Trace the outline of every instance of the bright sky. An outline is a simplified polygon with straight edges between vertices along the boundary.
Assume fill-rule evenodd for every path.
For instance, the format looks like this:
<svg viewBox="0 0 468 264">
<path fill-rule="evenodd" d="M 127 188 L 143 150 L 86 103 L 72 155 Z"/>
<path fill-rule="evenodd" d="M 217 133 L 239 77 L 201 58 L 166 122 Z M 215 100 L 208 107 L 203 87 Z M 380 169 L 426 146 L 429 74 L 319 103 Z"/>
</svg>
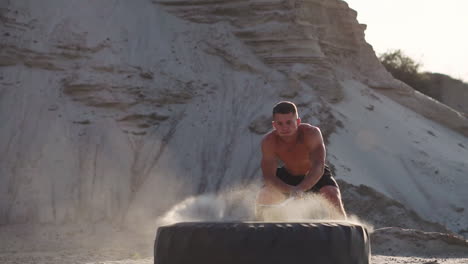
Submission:
<svg viewBox="0 0 468 264">
<path fill-rule="evenodd" d="M 365 33 L 367 42 L 372 45 L 378 55 L 389 50 L 401 49 L 407 55 L 422 65 L 421 71 L 427 71 L 443 73 L 468 82 L 468 0 L 349 0 L 345 0 L 351 8 L 357 11 L 359 23 L 368 25 Z"/>
</svg>

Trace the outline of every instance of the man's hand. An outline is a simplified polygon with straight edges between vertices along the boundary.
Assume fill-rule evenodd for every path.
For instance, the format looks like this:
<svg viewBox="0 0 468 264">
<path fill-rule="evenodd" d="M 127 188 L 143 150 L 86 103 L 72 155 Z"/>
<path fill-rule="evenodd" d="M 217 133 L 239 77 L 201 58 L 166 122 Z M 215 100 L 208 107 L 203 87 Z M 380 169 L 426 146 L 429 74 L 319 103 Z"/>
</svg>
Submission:
<svg viewBox="0 0 468 264">
<path fill-rule="evenodd" d="M 292 186 L 290 189 L 290 193 L 289 191 L 290 196 L 297 198 L 299 198 L 303 197 L 305 193 L 304 192 L 299 186 Z"/>
</svg>

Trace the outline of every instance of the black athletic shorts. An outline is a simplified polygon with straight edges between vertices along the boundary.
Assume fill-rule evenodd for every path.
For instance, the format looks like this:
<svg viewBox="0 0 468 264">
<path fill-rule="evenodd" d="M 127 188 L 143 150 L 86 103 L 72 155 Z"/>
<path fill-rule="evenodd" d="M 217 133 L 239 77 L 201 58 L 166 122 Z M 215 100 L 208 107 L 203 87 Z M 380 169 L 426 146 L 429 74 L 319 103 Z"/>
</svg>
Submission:
<svg viewBox="0 0 468 264">
<path fill-rule="evenodd" d="M 324 170 L 324 173 L 317 183 L 310 189 L 305 192 L 319 192 L 319 190 L 323 187 L 328 185 L 330 186 L 334 186 L 338 188 L 338 184 L 337 183 L 333 177 L 329 168 L 326 164 Z M 284 167 L 281 167 L 277 169 L 276 176 L 281 179 L 281 180 L 287 184 L 295 186 L 300 184 L 304 178 L 305 176 L 306 175 L 301 175 L 295 176 L 291 175 Z"/>
</svg>

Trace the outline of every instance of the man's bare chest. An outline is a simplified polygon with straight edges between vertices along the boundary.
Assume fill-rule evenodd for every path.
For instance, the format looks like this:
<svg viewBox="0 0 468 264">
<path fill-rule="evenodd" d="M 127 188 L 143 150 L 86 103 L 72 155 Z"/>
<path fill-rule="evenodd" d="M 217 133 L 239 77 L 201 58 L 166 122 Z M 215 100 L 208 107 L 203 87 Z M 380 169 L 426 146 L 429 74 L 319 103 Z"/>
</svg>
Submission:
<svg viewBox="0 0 468 264">
<path fill-rule="evenodd" d="M 305 160 L 309 160 L 309 151 L 306 145 L 305 145 L 301 143 L 298 143 L 294 144 L 277 144 L 276 150 L 276 154 L 280 160 L 281 160 L 286 163 L 289 161 L 290 162 L 301 162 Z"/>
</svg>

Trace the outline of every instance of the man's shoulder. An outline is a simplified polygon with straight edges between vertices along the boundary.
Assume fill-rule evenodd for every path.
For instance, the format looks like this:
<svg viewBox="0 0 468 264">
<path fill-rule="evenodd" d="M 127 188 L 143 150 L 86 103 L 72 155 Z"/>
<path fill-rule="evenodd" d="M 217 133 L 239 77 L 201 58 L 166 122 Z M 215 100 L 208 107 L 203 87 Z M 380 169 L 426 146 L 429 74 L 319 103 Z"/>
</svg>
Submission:
<svg viewBox="0 0 468 264">
<path fill-rule="evenodd" d="M 320 131 L 319 127 L 313 126 L 307 123 L 302 123 L 299 125 L 299 129 L 306 134 L 315 134 Z"/>
<path fill-rule="evenodd" d="M 262 144 L 268 143 L 269 144 L 273 144 L 275 142 L 276 136 L 275 130 L 272 130 L 270 131 L 266 134 L 264 135 L 262 140 Z"/>
<path fill-rule="evenodd" d="M 269 155 L 273 155 L 274 151 L 275 153 L 276 145 L 276 135 L 274 131 L 275 130 L 268 132 L 263 138 L 261 142 L 261 146 L 264 157 L 268 154 Z"/>
<path fill-rule="evenodd" d="M 301 123 L 299 127 L 300 130 L 304 140 L 306 141 L 311 140 L 318 140 L 322 138 L 322 135 L 319 127 L 313 126 L 309 124 L 305 123 Z"/>
</svg>

